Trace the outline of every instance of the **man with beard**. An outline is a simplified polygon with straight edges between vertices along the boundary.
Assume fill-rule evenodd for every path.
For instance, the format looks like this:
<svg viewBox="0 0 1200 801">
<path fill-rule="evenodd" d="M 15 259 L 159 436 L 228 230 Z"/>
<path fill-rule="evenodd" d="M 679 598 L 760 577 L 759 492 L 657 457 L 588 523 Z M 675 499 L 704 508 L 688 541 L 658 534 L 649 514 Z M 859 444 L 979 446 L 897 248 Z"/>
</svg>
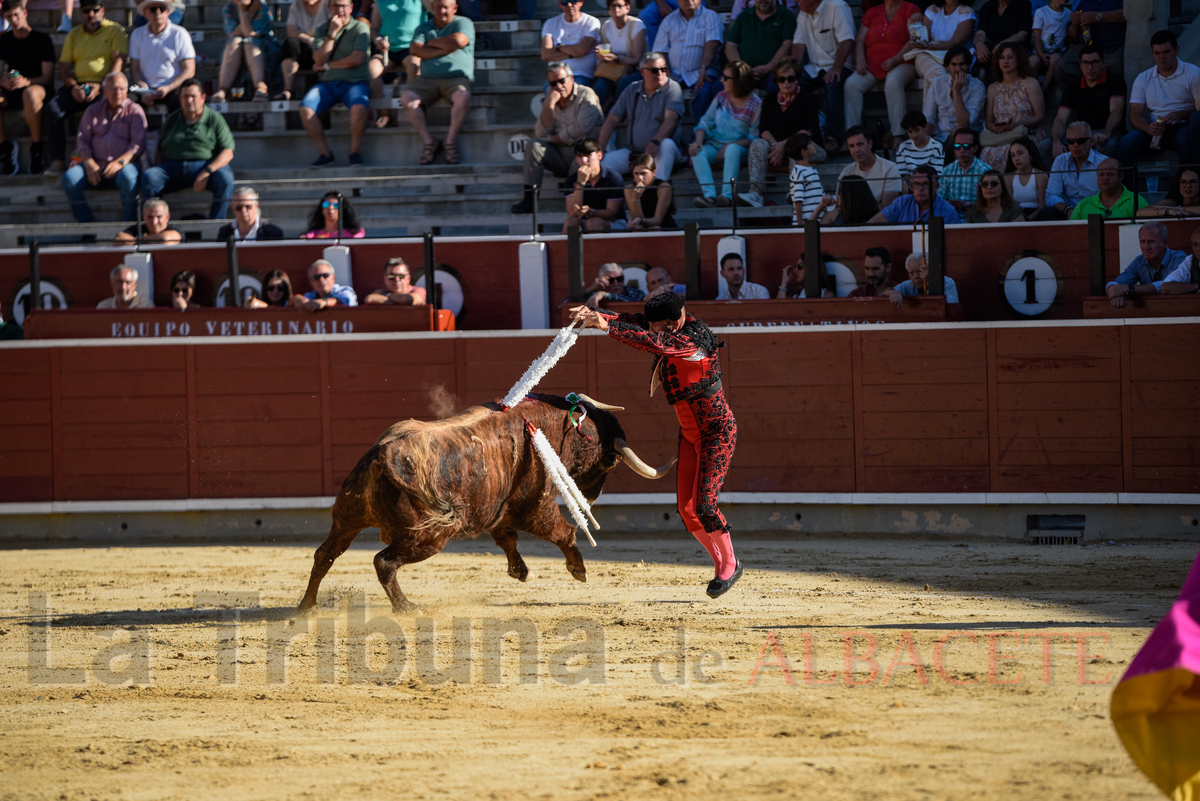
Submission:
<svg viewBox="0 0 1200 801">
<path fill-rule="evenodd" d="M 867 249 L 863 261 L 863 271 L 866 282 L 849 293 L 846 297 L 863 297 L 868 298 L 884 296 L 886 292 L 894 287 L 893 282 L 888 278 L 891 267 L 889 250 L 880 246 Z"/>
</svg>

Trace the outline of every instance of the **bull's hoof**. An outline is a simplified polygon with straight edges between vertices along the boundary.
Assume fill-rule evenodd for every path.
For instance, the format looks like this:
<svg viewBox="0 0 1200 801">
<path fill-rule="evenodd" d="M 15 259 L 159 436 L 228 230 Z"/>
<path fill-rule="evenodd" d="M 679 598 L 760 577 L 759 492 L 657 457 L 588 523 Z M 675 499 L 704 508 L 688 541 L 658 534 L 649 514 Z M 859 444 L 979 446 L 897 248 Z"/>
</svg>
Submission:
<svg viewBox="0 0 1200 801">
<path fill-rule="evenodd" d="M 520 564 L 522 565 L 509 567 L 507 573 L 511 577 L 522 582 L 527 582 L 530 577 L 530 572 L 528 568 L 525 564 Z"/>
<path fill-rule="evenodd" d="M 295 610 L 295 617 L 300 618 L 308 618 L 312 616 L 315 610 L 315 603 L 307 602 L 302 601 Z"/>
<path fill-rule="evenodd" d="M 401 601 L 393 604 L 392 609 L 394 614 L 415 613 L 420 611 L 420 606 L 407 599 Z"/>
<path fill-rule="evenodd" d="M 576 580 L 587 584 L 587 575 L 586 568 L 581 567 L 575 569 L 569 568 L 569 571 Z"/>
</svg>

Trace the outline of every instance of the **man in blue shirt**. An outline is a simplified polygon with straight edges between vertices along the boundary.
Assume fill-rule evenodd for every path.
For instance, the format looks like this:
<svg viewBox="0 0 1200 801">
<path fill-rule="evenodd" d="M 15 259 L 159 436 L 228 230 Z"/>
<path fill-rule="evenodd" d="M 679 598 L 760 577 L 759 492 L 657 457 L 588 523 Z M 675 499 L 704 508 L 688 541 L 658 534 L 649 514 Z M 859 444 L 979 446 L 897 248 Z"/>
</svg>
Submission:
<svg viewBox="0 0 1200 801">
<path fill-rule="evenodd" d="M 334 278 L 334 271 L 331 263 L 323 259 L 319 259 L 312 264 L 307 273 L 313 290 L 302 295 L 293 295 L 291 303 L 303 312 L 317 312 L 337 305 L 350 306 L 358 306 L 356 294 L 352 288 L 336 284 Z"/>
<path fill-rule="evenodd" d="M 910 181 L 912 194 L 902 195 L 871 218 L 868 222 L 872 224 L 891 223 L 910 223 L 918 221 L 928 221 L 931 216 L 942 217 L 947 224 L 956 224 L 962 221 L 958 212 L 950 203 L 937 195 L 937 183 L 938 177 L 936 169 L 929 165 L 921 165 L 914 169 Z"/>
<path fill-rule="evenodd" d="M 1142 254 L 1133 259 L 1115 280 L 1107 284 L 1106 293 L 1113 307 L 1125 308 L 1128 295 L 1139 295 L 1158 294 L 1164 281 L 1187 257 L 1186 253 L 1167 248 L 1167 227 L 1158 221 L 1143 224 L 1139 232 L 1139 246 Z"/>
<path fill-rule="evenodd" d="M 886 291 L 886 295 L 898 309 L 904 304 L 902 298 L 906 296 L 928 295 L 928 266 L 924 253 L 914 252 L 907 257 L 905 266 L 909 279 Z M 947 306 L 960 303 L 955 282 L 948 276 L 943 276 L 944 287 L 943 292 Z"/>
</svg>

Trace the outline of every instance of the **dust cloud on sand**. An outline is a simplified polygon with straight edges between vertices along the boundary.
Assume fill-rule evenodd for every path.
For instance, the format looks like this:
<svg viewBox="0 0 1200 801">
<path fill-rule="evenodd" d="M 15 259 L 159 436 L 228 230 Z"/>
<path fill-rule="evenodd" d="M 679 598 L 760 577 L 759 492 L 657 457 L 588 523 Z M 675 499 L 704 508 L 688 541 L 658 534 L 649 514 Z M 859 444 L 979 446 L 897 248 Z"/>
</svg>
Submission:
<svg viewBox="0 0 1200 801">
<path fill-rule="evenodd" d="M 310 621 L 291 619 L 311 567 L 313 545 L 9 550 L 0 582 L 0 799 L 454 798 L 520 799 L 667 798 L 1159 798 L 1124 753 L 1106 716 L 1111 688 L 1177 591 L 1195 554 L 1195 543 L 1138 541 L 1125 547 L 1056 547 L 941 541 L 738 539 L 746 578 L 717 602 L 702 595 L 709 573 L 691 539 L 611 539 L 588 551 L 589 584 L 572 581 L 556 548 L 521 538 L 534 578 L 524 585 L 505 576 L 505 559 L 490 541 L 458 543 L 427 562 L 402 569 L 398 580 L 422 612 L 393 616 L 373 575 L 371 543 L 365 538 L 335 564 L 322 587 L 320 612 Z"/>
</svg>

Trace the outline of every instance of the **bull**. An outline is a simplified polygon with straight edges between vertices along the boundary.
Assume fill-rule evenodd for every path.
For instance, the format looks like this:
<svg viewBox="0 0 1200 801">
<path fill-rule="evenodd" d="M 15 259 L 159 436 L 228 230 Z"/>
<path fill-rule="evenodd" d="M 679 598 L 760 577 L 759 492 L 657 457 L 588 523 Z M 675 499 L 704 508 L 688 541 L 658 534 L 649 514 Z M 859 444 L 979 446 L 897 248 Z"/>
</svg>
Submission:
<svg viewBox="0 0 1200 801">
<path fill-rule="evenodd" d="M 319 586 L 329 569 L 365 527 L 378 527 L 385 547 L 373 557 L 377 576 L 396 613 L 416 610 L 397 584 L 396 573 L 401 566 L 421 562 L 440 552 L 452 537 L 475 537 L 487 530 L 508 558 L 507 575 L 526 582 L 530 573 L 516 546 L 519 529 L 558 546 L 565 556 L 567 570 L 578 581 L 587 582 L 586 568 L 576 544 L 576 529 L 563 518 L 556 502 L 557 491 L 528 436 L 529 426 L 540 428 L 589 503 L 600 495 L 609 471 L 622 461 L 643 477 L 660 479 L 676 460 L 657 470 L 645 464 L 627 444 L 623 430 L 611 410 L 621 410 L 583 396 L 579 405 L 556 396 L 537 393 L 509 410 L 495 403 L 472 407 L 453 417 L 435 422 L 408 420 L 389 427 L 359 461 L 344 482 L 333 506 L 331 532 L 316 552 L 308 586 L 297 612 L 307 614 L 315 608 Z"/>
</svg>

